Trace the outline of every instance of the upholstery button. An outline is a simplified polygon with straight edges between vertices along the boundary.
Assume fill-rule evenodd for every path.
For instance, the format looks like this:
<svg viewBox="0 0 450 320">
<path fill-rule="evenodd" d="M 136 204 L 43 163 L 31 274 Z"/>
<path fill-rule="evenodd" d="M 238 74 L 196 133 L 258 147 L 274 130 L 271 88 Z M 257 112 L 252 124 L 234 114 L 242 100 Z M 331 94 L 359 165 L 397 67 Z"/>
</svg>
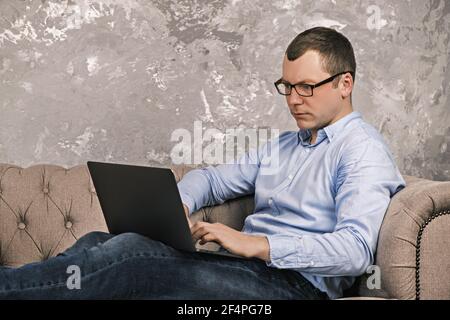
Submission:
<svg viewBox="0 0 450 320">
<path fill-rule="evenodd" d="M 49 190 L 46 186 L 43 190 L 43 191 L 45 194 L 49 193 Z"/>
<path fill-rule="evenodd" d="M 18 224 L 18 229 L 23 230 L 27 227 L 26 226 L 25 223 L 21 222 Z"/>
<path fill-rule="evenodd" d="M 73 226 L 73 223 L 70 221 L 66 221 L 65 226 L 68 230 L 69 229 Z"/>
</svg>

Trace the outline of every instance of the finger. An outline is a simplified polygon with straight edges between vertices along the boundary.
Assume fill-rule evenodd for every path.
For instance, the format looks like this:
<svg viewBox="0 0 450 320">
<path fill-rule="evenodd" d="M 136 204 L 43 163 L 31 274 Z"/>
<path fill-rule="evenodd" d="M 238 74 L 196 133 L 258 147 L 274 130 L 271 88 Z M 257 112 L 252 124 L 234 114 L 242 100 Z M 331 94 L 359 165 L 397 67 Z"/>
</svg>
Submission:
<svg viewBox="0 0 450 320">
<path fill-rule="evenodd" d="M 201 228 L 209 225 L 211 224 L 206 222 L 200 221 L 199 222 L 195 222 L 190 229 L 191 233 L 192 234 L 193 234 L 199 230 Z"/>
<path fill-rule="evenodd" d="M 214 234 L 210 233 L 208 233 L 201 237 L 200 241 L 200 245 L 203 245 L 207 243 L 208 242 L 216 241 L 218 240 L 216 236 Z"/>
<path fill-rule="evenodd" d="M 202 224 L 202 222 L 196 222 L 192 224 L 191 229 L 191 233 L 195 232 Z"/>
<path fill-rule="evenodd" d="M 211 231 L 210 226 L 206 225 L 204 225 L 197 228 L 197 229 L 193 234 L 192 232 L 192 236 L 194 239 L 196 241 L 201 238 L 208 233 L 212 232 Z"/>
</svg>

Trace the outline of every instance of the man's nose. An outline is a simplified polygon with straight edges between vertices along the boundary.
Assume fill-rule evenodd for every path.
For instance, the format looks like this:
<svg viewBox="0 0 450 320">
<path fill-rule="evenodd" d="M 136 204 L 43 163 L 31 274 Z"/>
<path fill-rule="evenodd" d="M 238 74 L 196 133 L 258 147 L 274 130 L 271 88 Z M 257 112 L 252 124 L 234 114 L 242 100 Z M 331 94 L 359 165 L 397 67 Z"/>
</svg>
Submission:
<svg viewBox="0 0 450 320">
<path fill-rule="evenodd" d="M 292 88 L 291 94 L 287 96 L 286 95 L 287 102 L 289 105 L 302 104 L 304 103 L 304 97 L 300 96 L 294 88 Z"/>
</svg>

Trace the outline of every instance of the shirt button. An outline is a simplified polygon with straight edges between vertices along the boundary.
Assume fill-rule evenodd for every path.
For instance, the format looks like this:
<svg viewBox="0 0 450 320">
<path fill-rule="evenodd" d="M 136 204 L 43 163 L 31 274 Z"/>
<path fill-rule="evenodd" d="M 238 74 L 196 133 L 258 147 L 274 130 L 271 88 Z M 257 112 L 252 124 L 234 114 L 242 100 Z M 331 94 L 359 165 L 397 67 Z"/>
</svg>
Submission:
<svg viewBox="0 0 450 320">
<path fill-rule="evenodd" d="M 271 197 L 268 201 L 269 205 L 272 205 L 273 201 Z"/>
<path fill-rule="evenodd" d="M 314 261 L 311 261 L 310 264 L 310 266 L 314 266 Z"/>
<path fill-rule="evenodd" d="M 292 174 L 288 176 L 288 179 L 291 180 L 293 179 L 293 175 Z"/>
</svg>

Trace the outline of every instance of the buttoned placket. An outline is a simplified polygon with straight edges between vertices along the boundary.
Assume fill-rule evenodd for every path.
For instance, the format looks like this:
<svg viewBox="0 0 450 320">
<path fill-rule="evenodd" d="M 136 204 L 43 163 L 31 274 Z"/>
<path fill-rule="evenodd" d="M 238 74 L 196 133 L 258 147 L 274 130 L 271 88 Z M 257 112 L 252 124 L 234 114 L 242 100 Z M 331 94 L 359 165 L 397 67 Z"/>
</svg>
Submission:
<svg viewBox="0 0 450 320">
<path fill-rule="evenodd" d="M 281 214 L 280 213 L 275 203 L 274 204 L 274 199 L 275 195 L 282 191 L 284 189 L 288 187 L 292 182 L 295 176 L 301 171 L 304 166 L 309 164 L 309 161 L 307 161 L 311 156 L 312 155 L 311 148 L 309 147 L 304 147 L 302 151 L 300 153 L 296 162 L 302 164 L 297 168 L 296 168 L 294 173 L 290 173 L 286 178 L 279 186 L 275 188 L 273 194 L 269 197 L 268 202 L 268 206 L 274 210 L 277 214 Z"/>
</svg>

